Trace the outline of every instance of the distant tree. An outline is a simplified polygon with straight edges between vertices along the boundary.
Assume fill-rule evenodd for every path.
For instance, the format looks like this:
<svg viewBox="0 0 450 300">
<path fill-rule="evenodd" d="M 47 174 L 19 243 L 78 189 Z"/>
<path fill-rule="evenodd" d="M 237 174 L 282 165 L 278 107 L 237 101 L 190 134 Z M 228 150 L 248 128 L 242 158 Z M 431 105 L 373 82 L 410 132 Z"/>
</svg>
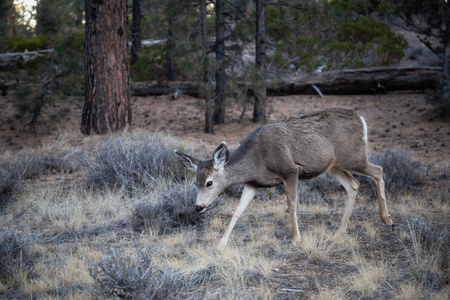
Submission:
<svg viewBox="0 0 450 300">
<path fill-rule="evenodd" d="M 265 6 L 265 0 L 256 0 L 256 56 L 255 54 L 256 77 L 255 98 L 253 116 L 253 123 L 262 122 L 266 122 L 266 106 L 267 102 L 266 83 L 266 29 Z"/>
<path fill-rule="evenodd" d="M 166 77 L 167 81 L 174 81 L 175 79 L 174 58 L 174 54 L 175 46 L 173 30 L 173 17 L 169 15 L 168 20 L 167 34 L 166 49 Z"/>
<path fill-rule="evenodd" d="M 35 30 L 37 34 L 47 34 L 51 35 L 60 34 L 64 34 L 78 32 L 83 20 L 83 0 L 38 0 L 36 7 L 36 25 Z"/>
<path fill-rule="evenodd" d="M 81 132 L 86 135 L 97 134 L 103 134 L 128 129 L 131 125 L 130 86 L 129 78 L 130 72 L 127 31 L 128 18 L 126 1 L 115 1 L 85 0 L 85 14 L 86 18 L 85 27 L 85 101 L 82 116 Z"/>
<path fill-rule="evenodd" d="M 225 120 L 225 103 L 226 75 L 224 62 L 225 56 L 225 40 L 226 36 L 225 23 L 225 0 L 215 0 L 216 26 L 216 33 L 215 52 L 216 60 L 218 65 L 215 73 L 216 81 L 216 92 L 214 104 L 214 110 L 213 119 L 215 124 L 223 124 Z"/>
<path fill-rule="evenodd" d="M 14 35 L 14 7 L 13 0 L 0 0 L 0 36 L 10 35 Z"/>
<path fill-rule="evenodd" d="M 205 86 L 205 133 L 214 133 L 213 114 L 213 100 L 211 96 L 210 84 L 209 59 L 208 53 L 209 49 L 207 40 L 207 36 L 206 5 L 207 7 L 206 0 L 201 0 L 200 7 L 201 33 L 201 39 L 203 55 L 202 59 L 203 61 L 203 79 Z"/>
<path fill-rule="evenodd" d="M 422 43 L 433 52 L 443 59 L 442 69 L 444 76 L 444 82 L 441 90 L 439 102 L 446 108 L 445 114 L 450 115 L 450 2 L 447 0 L 385 0 L 384 3 L 389 10 L 389 17 L 391 22 L 404 29 L 415 32 Z"/>
<path fill-rule="evenodd" d="M 36 30 L 35 28 L 37 34 L 56 34 L 61 24 L 61 16 L 55 12 L 55 4 L 53 0 L 38 0 L 36 8 Z"/>
<path fill-rule="evenodd" d="M 392 23 L 406 30 L 415 32 L 420 41 L 428 48 L 443 59 L 443 71 L 446 76 L 450 76 L 450 3 L 446 0 L 429 0 L 425 1 L 419 0 L 387 0 L 388 7 L 391 8 L 389 16 Z"/>
<path fill-rule="evenodd" d="M 141 0 L 133 0 L 132 5 L 132 23 L 131 32 L 132 36 L 131 37 L 132 41 L 131 54 L 131 64 L 133 64 L 137 62 L 137 54 L 139 51 L 141 47 L 142 36 L 141 31 L 141 25 L 142 9 Z"/>
</svg>

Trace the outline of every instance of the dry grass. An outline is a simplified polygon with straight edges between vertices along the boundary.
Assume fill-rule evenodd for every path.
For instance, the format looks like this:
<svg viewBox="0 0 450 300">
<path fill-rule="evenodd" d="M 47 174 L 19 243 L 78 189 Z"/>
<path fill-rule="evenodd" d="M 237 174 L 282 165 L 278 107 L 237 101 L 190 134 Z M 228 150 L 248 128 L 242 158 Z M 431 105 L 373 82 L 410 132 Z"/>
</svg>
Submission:
<svg viewBox="0 0 450 300">
<path fill-rule="evenodd" d="M 376 296 L 377 291 L 381 290 L 382 284 L 385 283 L 389 273 L 389 268 L 384 265 L 374 265 L 368 264 L 359 268 L 357 273 L 350 276 L 346 279 L 348 287 L 351 292 L 355 292 L 363 297 L 372 297 Z"/>
<path fill-rule="evenodd" d="M 77 299 L 132 296 L 138 299 L 167 298 L 167 291 L 173 291 L 172 297 L 191 299 L 421 299 L 447 299 L 449 291 L 448 271 L 450 197 L 447 188 L 428 193 L 411 189 L 396 194 L 388 205 L 399 230 L 393 232 L 382 225 L 377 209 L 377 203 L 370 197 L 359 196 L 347 235 L 334 237 L 346 197 L 337 186 L 327 181 L 322 190 L 318 181 L 300 187 L 299 221 L 303 238 L 299 246 L 291 246 L 292 229 L 285 197 L 272 191 L 260 193 L 240 219 L 225 250 L 221 251 L 216 246 L 237 203 L 236 199 L 230 196 L 201 218 L 193 217 L 192 202 L 195 196 L 190 175 L 173 181 L 173 176 L 152 177 L 150 186 L 132 188 L 119 186 L 95 187 L 84 184 L 86 170 L 74 167 L 71 171 L 40 169 L 39 176 L 24 180 L 22 188 L 3 207 L 0 218 L 0 298 Z M 105 138 L 97 137 L 80 140 L 68 134 L 62 134 L 59 140 L 50 147 L 42 146 L 39 153 L 65 153 L 66 162 L 70 165 L 93 151 L 99 148 Z M 25 148 L 22 153 L 2 154 L 1 159 L 14 163 L 19 158 L 31 156 Z M 125 136 L 107 137 L 109 144 L 128 146 L 130 141 Z M 145 145 L 154 138 L 139 132 L 133 140 Z M 178 144 L 170 136 L 165 144 Z"/>
</svg>

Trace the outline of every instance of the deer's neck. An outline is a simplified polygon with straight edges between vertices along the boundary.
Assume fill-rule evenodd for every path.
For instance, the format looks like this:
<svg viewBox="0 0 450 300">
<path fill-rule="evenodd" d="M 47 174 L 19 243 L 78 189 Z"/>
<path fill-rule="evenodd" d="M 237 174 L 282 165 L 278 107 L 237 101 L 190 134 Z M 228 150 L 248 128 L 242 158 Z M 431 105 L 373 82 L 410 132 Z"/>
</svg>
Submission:
<svg viewBox="0 0 450 300">
<path fill-rule="evenodd" d="M 253 181 L 257 172 L 255 167 L 256 167 L 251 158 L 246 155 L 237 149 L 237 150 L 233 152 L 230 156 L 229 162 L 225 166 L 225 175 L 227 179 L 227 186 Z"/>
</svg>

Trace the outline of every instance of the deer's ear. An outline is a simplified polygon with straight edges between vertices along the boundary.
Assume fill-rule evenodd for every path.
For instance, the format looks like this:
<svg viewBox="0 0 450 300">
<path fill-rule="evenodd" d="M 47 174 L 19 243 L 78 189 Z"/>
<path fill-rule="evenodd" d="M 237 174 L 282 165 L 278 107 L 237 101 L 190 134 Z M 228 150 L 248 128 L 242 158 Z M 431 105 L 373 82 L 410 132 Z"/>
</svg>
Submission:
<svg viewBox="0 0 450 300">
<path fill-rule="evenodd" d="M 225 142 L 222 142 L 217 148 L 214 152 L 213 159 L 213 164 L 215 169 L 217 170 L 224 167 L 227 163 L 229 158 L 229 152 L 227 146 Z"/>
<path fill-rule="evenodd" d="M 179 160 L 186 168 L 195 172 L 196 172 L 201 161 L 200 160 L 196 158 L 183 153 L 179 152 L 176 150 L 174 150 L 174 152 L 176 156 Z"/>
</svg>

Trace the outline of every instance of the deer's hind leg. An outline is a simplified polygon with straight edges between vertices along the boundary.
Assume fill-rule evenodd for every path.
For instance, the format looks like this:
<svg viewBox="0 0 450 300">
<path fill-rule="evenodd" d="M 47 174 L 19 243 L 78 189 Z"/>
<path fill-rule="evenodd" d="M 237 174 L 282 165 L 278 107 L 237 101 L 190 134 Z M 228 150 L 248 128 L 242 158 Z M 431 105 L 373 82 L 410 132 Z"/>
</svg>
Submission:
<svg viewBox="0 0 450 300">
<path fill-rule="evenodd" d="M 374 180 L 376 186 L 379 206 L 380 212 L 380 216 L 384 223 L 394 229 L 394 225 L 388 212 L 387 207 L 385 192 L 385 184 L 383 178 L 383 167 L 369 163 L 368 163 L 365 169 L 361 171 L 357 171 L 363 175 L 370 177 Z"/>
<path fill-rule="evenodd" d="M 333 167 L 327 171 L 332 177 L 344 187 L 347 193 L 348 198 L 345 206 L 345 210 L 341 219 L 340 225 L 337 234 L 345 233 L 346 231 L 353 208 L 360 184 L 349 172 L 342 170 L 336 167 Z"/>
<path fill-rule="evenodd" d="M 289 210 L 292 223 L 293 233 L 292 245 L 297 245 L 300 241 L 300 232 L 298 227 L 297 214 L 297 195 L 298 177 L 298 173 L 293 173 L 292 175 L 285 179 L 284 183 Z"/>
</svg>

